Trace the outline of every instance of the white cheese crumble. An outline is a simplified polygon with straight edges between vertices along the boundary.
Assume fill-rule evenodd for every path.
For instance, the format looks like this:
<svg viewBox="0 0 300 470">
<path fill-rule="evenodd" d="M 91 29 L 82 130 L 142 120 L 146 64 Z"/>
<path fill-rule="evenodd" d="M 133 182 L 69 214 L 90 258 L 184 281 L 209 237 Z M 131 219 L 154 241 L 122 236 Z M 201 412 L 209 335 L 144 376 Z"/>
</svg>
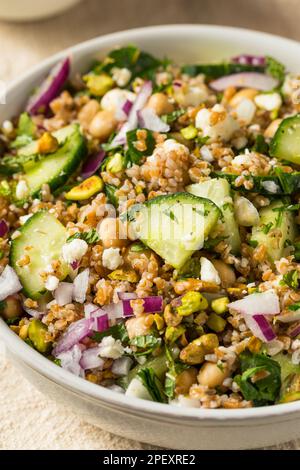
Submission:
<svg viewBox="0 0 300 470">
<path fill-rule="evenodd" d="M 195 124 L 197 128 L 202 130 L 203 136 L 209 136 L 211 142 L 216 141 L 220 139 L 226 141 L 230 140 L 233 135 L 239 128 L 239 124 L 233 117 L 228 114 L 223 106 L 216 104 L 212 109 L 208 109 L 204 108 L 199 111 L 196 116 Z"/>
<path fill-rule="evenodd" d="M 108 336 L 103 338 L 101 344 L 100 342 L 99 351 L 99 355 L 102 357 L 107 358 L 116 359 L 120 358 L 123 354 L 124 353 L 124 349 L 122 345 L 120 340 L 115 340 L 112 336 Z"/>
<path fill-rule="evenodd" d="M 252 100 L 248 99 L 243 99 L 236 108 L 236 112 L 238 120 L 239 120 L 242 125 L 249 125 L 252 121 L 254 117 L 256 111 L 256 107 Z"/>
<path fill-rule="evenodd" d="M 275 194 L 277 193 L 280 188 L 278 186 L 274 181 L 264 181 L 263 183 L 262 181 L 262 186 L 269 192 Z"/>
<path fill-rule="evenodd" d="M 265 93 L 257 95 L 254 99 L 257 106 L 265 110 L 270 111 L 276 110 L 280 108 L 282 104 L 282 99 L 279 93 L 275 92 L 276 93 Z"/>
<path fill-rule="evenodd" d="M 218 272 L 214 266 L 211 261 L 204 257 L 201 257 L 200 260 L 201 267 L 200 272 L 200 276 L 203 281 L 215 283 L 219 285 L 221 284 L 221 280 L 219 275 Z"/>
<path fill-rule="evenodd" d="M 23 199 L 27 197 L 29 193 L 29 189 L 25 181 L 24 180 L 20 180 L 17 185 L 16 188 L 16 195 L 17 199 Z"/>
<path fill-rule="evenodd" d="M 71 263 L 79 260 L 84 256 L 88 249 L 88 244 L 83 240 L 79 239 L 75 239 L 68 243 L 65 243 L 62 248 L 62 256 L 65 262 L 70 264 Z"/>
<path fill-rule="evenodd" d="M 116 84 L 121 87 L 125 87 L 127 85 L 131 78 L 132 74 L 130 70 L 126 68 L 121 68 L 116 67 L 112 68 L 112 77 Z"/>
<path fill-rule="evenodd" d="M 50 291 L 54 291 L 58 287 L 59 281 L 59 279 L 55 276 L 51 275 L 47 277 L 45 284 L 45 288 Z"/>
<path fill-rule="evenodd" d="M 203 84 L 198 86 L 188 85 L 184 85 L 178 89 L 176 88 L 174 93 L 174 97 L 177 102 L 184 107 L 193 106 L 195 107 L 200 105 L 201 103 L 205 102 L 208 97 L 208 88 Z"/>
<path fill-rule="evenodd" d="M 106 93 L 103 97 L 101 101 L 101 105 L 102 109 L 107 110 L 112 110 L 115 112 L 115 116 L 117 120 L 126 120 L 127 116 L 123 109 L 123 107 L 127 101 L 134 102 L 136 97 L 134 93 L 127 90 L 118 88 L 114 88 Z"/>
<path fill-rule="evenodd" d="M 120 249 L 118 248 L 108 248 L 103 251 L 102 258 L 102 262 L 103 266 L 107 268 L 107 269 L 114 270 L 118 268 L 123 262 L 123 258 L 120 254 Z"/>
</svg>

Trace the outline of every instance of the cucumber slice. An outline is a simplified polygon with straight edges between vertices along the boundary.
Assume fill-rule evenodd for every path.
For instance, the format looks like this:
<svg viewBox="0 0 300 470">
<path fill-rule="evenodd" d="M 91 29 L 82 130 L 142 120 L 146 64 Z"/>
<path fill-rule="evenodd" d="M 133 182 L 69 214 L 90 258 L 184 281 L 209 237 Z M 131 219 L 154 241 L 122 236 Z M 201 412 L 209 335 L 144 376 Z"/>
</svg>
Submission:
<svg viewBox="0 0 300 470">
<path fill-rule="evenodd" d="M 204 74 L 209 78 L 218 78 L 227 75 L 244 72 L 257 72 L 264 73 L 264 67 L 260 66 L 256 66 L 244 64 L 232 63 L 217 63 L 215 64 L 204 64 L 186 65 L 181 68 L 182 73 L 187 74 L 191 76 L 195 76 L 200 74 Z"/>
<path fill-rule="evenodd" d="M 159 196 L 148 201 L 142 205 L 137 205 L 132 207 L 127 214 L 132 229 L 140 240 L 163 258 L 164 260 L 175 268 L 180 269 L 191 255 L 194 252 L 202 248 L 205 240 L 216 223 L 220 215 L 220 210 L 212 201 L 185 192 Z"/>
<path fill-rule="evenodd" d="M 47 266 L 51 265 L 52 261 L 59 260 L 61 263 L 60 274 L 60 280 L 64 279 L 68 273 L 68 266 L 60 259 L 62 247 L 66 240 L 67 234 L 65 227 L 57 220 L 55 216 L 45 211 L 40 211 L 31 216 L 29 220 L 18 230 L 22 233 L 11 242 L 10 263 L 15 270 L 22 284 L 25 295 L 33 299 L 39 299 L 46 291 L 41 273 L 45 271 Z M 18 265 L 18 261 L 26 254 L 30 257 L 30 263 L 22 267 Z M 31 248 L 26 250 L 27 246 Z"/>
<path fill-rule="evenodd" d="M 251 244 L 259 246 L 264 245 L 267 250 L 267 254 L 272 263 L 289 254 L 291 245 L 293 245 L 297 232 L 293 213 L 288 211 L 282 210 L 278 211 L 274 210 L 284 206 L 283 201 L 276 201 L 260 211 L 260 224 L 252 228 Z"/>
<path fill-rule="evenodd" d="M 223 233 L 230 245 L 232 253 L 239 255 L 241 243 L 238 225 L 235 219 L 233 207 L 233 202 L 230 193 L 230 186 L 227 180 L 223 179 L 211 179 L 206 181 L 188 186 L 186 190 L 192 194 L 209 199 L 215 203 L 219 207 L 222 212 L 224 221 L 223 224 Z"/>
<path fill-rule="evenodd" d="M 70 125 L 56 131 L 52 132 L 52 134 L 57 140 L 59 144 L 60 145 L 64 144 L 68 137 L 70 137 L 74 132 L 77 127 L 78 130 L 78 125 Z M 34 140 L 36 141 L 31 142 L 25 146 L 18 149 L 18 150 L 17 154 L 21 156 L 31 156 L 35 155 L 39 153 L 38 146 L 38 140 Z"/>
<path fill-rule="evenodd" d="M 46 157 L 28 170 L 24 177 L 32 197 L 36 197 L 44 184 L 49 184 L 51 190 L 54 190 L 66 183 L 66 182 L 71 175 L 78 167 L 82 161 L 86 153 L 86 147 L 85 140 L 79 130 L 78 125 L 71 126 L 73 131 L 67 138 L 63 146 L 59 148 L 56 152 Z"/>
<path fill-rule="evenodd" d="M 300 165 L 300 114 L 287 118 L 282 121 L 273 138 L 270 145 L 270 155 L 279 159 L 284 160 Z"/>
<path fill-rule="evenodd" d="M 237 186 L 235 182 L 239 175 L 220 172 L 215 172 L 211 175 L 216 177 L 226 179 L 229 183 L 233 189 L 244 192 L 255 192 L 261 194 L 272 196 L 292 195 L 300 190 L 300 172 L 286 173 L 278 171 L 276 175 L 264 176 L 245 176 L 245 179 L 249 179 L 253 182 L 253 186 L 251 190 L 247 190 L 244 186 Z"/>
</svg>

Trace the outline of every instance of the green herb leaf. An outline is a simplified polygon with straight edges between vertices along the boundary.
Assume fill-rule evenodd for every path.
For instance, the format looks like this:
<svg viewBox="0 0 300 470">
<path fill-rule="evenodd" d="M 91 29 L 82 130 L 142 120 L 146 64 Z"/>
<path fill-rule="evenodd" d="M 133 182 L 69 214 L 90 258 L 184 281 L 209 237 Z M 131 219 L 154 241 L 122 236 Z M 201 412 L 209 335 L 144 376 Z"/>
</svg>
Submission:
<svg viewBox="0 0 300 470">
<path fill-rule="evenodd" d="M 268 234 L 272 228 L 273 227 L 273 223 L 271 222 L 267 223 L 269 224 L 263 224 L 261 228 L 263 233 L 266 234 Z"/>
<path fill-rule="evenodd" d="M 265 139 L 263 135 L 260 134 L 256 136 L 255 142 L 252 148 L 253 151 L 259 153 L 264 154 L 268 154 L 269 152 L 269 146 Z"/>
<path fill-rule="evenodd" d="M 300 302 L 298 302 L 296 303 L 288 306 L 288 310 L 292 311 L 296 311 L 300 309 Z"/>
<path fill-rule="evenodd" d="M 144 386 L 148 391 L 154 401 L 162 403 L 166 403 L 166 398 L 165 394 L 163 390 L 163 386 L 154 372 L 152 368 L 143 368 L 137 373 L 137 377 L 139 377 Z"/>
<path fill-rule="evenodd" d="M 146 250 L 148 248 L 141 242 L 137 242 L 133 243 L 130 247 L 130 251 L 138 253 L 138 252 L 142 252 Z"/>
<path fill-rule="evenodd" d="M 130 341 L 130 346 L 134 346 L 134 347 L 138 348 L 138 351 L 133 353 L 135 356 L 146 355 L 150 354 L 161 345 L 161 338 L 156 337 L 152 335 L 142 335 L 134 338 Z"/>
<path fill-rule="evenodd" d="M 155 140 L 151 131 L 144 129 L 142 129 L 146 131 L 147 135 L 145 140 L 146 148 L 145 150 L 141 151 L 136 148 L 136 142 L 138 141 L 137 134 L 138 129 L 137 129 L 127 132 L 127 139 L 128 149 L 126 155 L 127 161 L 131 164 L 136 163 L 134 164 L 139 164 L 141 160 L 144 156 L 148 156 L 152 154 L 155 146 Z"/>
<path fill-rule="evenodd" d="M 299 278 L 298 271 L 296 270 L 292 270 L 283 275 L 283 279 L 280 282 L 281 285 L 286 285 L 291 288 L 294 289 L 298 289 L 299 283 Z"/>
<path fill-rule="evenodd" d="M 81 232 L 76 232 L 75 234 L 67 238 L 66 242 L 69 243 L 73 240 L 77 239 L 81 239 L 85 241 L 88 244 L 93 244 L 99 241 L 101 239 L 100 238 L 96 230 L 94 228 L 89 231 L 80 233 Z"/>
<path fill-rule="evenodd" d="M 183 109 L 178 109 L 168 114 L 165 114 L 161 116 L 161 120 L 166 123 L 169 124 L 170 124 L 174 122 L 185 113 L 185 110 Z"/>
<path fill-rule="evenodd" d="M 34 139 L 36 131 L 36 126 L 33 121 L 31 117 L 26 113 L 22 113 L 20 116 L 17 131 L 17 136 L 16 138 L 10 145 L 11 148 L 20 148 L 30 143 Z"/>
<path fill-rule="evenodd" d="M 116 208 L 118 205 L 118 199 L 115 194 L 118 188 L 116 186 L 106 183 L 104 189 L 106 195 L 110 203 L 113 204 Z"/>
<path fill-rule="evenodd" d="M 266 58 L 266 68 L 265 72 L 273 77 L 277 79 L 281 82 L 283 82 L 285 78 L 285 66 L 281 63 L 272 57 L 268 56 Z"/>
<path fill-rule="evenodd" d="M 108 336 L 112 336 L 114 339 L 118 339 L 123 343 L 128 343 L 129 339 L 127 331 L 125 324 L 121 323 L 113 326 L 102 332 L 95 332 L 93 336 L 92 337 L 93 340 L 100 343 L 104 337 Z"/>
<path fill-rule="evenodd" d="M 254 405 L 259 406 L 271 403 L 274 403 L 279 394 L 281 383 L 281 369 L 279 364 L 270 358 L 262 354 L 253 354 L 249 352 L 243 352 L 239 357 L 241 365 L 241 375 L 237 375 L 234 380 L 239 386 L 244 399 L 253 401 Z M 254 382 L 251 380 L 255 374 L 266 371 L 266 376 Z"/>
</svg>

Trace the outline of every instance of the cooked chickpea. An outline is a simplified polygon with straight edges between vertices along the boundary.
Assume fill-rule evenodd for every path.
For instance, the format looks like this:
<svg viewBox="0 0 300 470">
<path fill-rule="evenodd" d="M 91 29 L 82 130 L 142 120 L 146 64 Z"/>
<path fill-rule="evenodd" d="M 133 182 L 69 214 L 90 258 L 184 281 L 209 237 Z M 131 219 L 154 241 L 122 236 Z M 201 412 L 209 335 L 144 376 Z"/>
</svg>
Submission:
<svg viewBox="0 0 300 470">
<path fill-rule="evenodd" d="M 104 248 L 111 248 L 109 247 L 117 248 L 121 248 L 127 245 L 129 241 L 127 238 L 126 231 L 121 221 L 118 219 L 110 217 L 106 217 L 99 225 L 98 228 L 98 232 Z"/>
<path fill-rule="evenodd" d="M 233 268 L 232 267 L 221 260 L 212 260 L 212 262 L 214 266 L 217 270 L 221 280 L 221 284 L 223 288 L 231 287 L 236 281 L 236 276 Z"/>
<path fill-rule="evenodd" d="M 236 107 L 245 99 L 253 100 L 254 98 L 258 93 L 258 91 L 254 89 L 250 88 L 246 88 L 244 89 L 239 91 L 231 98 L 229 103 L 231 107 Z"/>
<path fill-rule="evenodd" d="M 90 134 L 94 137 L 99 139 L 101 141 L 105 141 L 110 135 L 114 131 L 117 124 L 114 111 L 110 110 L 101 110 L 95 115 L 90 124 L 89 129 Z"/>
<path fill-rule="evenodd" d="M 5 320 L 12 319 L 16 317 L 20 317 L 22 314 L 22 310 L 21 303 L 19 298 L 15 296 L 10 296 L 5 299 L 5 301 L 4 308 L 0 310 L 0 314 Z"/>
<path fill-rule="evenodd" d="M 221 369 L 216 363 L 206 362 L 201 368 L 197 378 L 200 385 L 205 385 L 210 388 L 214 388 L 218 386 L 222 385 L 223 381 L 228 377 L 230 372 L 226 366 L 224 366 Z"/>
<path fill-rule="evenodd" d="M 190 387 L 197 382 L 197 373 L 198 373 L 197 369 L 192 367 L 186 370 L 185 370 L 178 375 L 176 379 L 175 391 L 177 395 L 184 395 L 188 394 Z"/>
<path fill-rule="evenodd" d="M 267 138 L 273 138 L 278 128 L 282 121 L 282 119 L 275 119 L 275 120 L 271 122 L 271 123 L 266 129 L 264 133 L 264 137 Z"/>
<path fill-rule="evenodd" d="M 88 129 L 93 119 L 100 109 L 100 106 L 98 101 L 93 99 L 93 100 L 88 101 L 82 108 L 78 114 L 78 119 L 80 123 L 84 129 Z"/>
<path fill-rule="evenodd" d="M 128 334 L 129 338 L 132 339 L 138 336 L 143 336 L 149 334 L 151 330 L 152 326 L 151 322 L 148 321 L 148 315 L 143 314 L 142 316 L 136 317 L 130 318 L 130 319 L 126 321 L 126 327 Z"/>
<path fill-rule="evenodd" d="M 169 100 L 167 96 L 163 93 L 154 93 L 149 99 L 146 107 L 153 109 L 157 115 L 161 115 L 170 113 L 174 110 L 174 106 Z"/>
</svg>

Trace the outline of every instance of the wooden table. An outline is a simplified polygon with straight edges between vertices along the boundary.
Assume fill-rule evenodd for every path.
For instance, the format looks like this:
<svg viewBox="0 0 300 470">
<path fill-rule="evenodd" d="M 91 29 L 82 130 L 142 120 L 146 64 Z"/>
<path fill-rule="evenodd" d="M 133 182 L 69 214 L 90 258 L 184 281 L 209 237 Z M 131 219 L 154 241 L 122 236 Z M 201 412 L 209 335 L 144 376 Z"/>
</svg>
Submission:
<svg viewBox="0 0 300 470">
<path fill-rule="evenodd" d="M 81 4 L 63 15 L 46 21 L 22 24 L 0 23 L 1 58 L 0 63 L 0 80 L 9 81 L 43 58 L 68 46 L 105 33 L 141 26 L 172 23 L 205 23 L 238 26 L 271 32 L 300 40 L 300 15 L 299 0 L 107 0 L 84 0 Z M 6 360 L 0 349 L 0 449 L 135 449 L 150 448 L 145 445 L 114 436 L 83 422 L 76 416 L 47 399 L 30 386 Z M 287 449 L 300 449 L 300 440 L 276 447 Z"/>
</svg>

